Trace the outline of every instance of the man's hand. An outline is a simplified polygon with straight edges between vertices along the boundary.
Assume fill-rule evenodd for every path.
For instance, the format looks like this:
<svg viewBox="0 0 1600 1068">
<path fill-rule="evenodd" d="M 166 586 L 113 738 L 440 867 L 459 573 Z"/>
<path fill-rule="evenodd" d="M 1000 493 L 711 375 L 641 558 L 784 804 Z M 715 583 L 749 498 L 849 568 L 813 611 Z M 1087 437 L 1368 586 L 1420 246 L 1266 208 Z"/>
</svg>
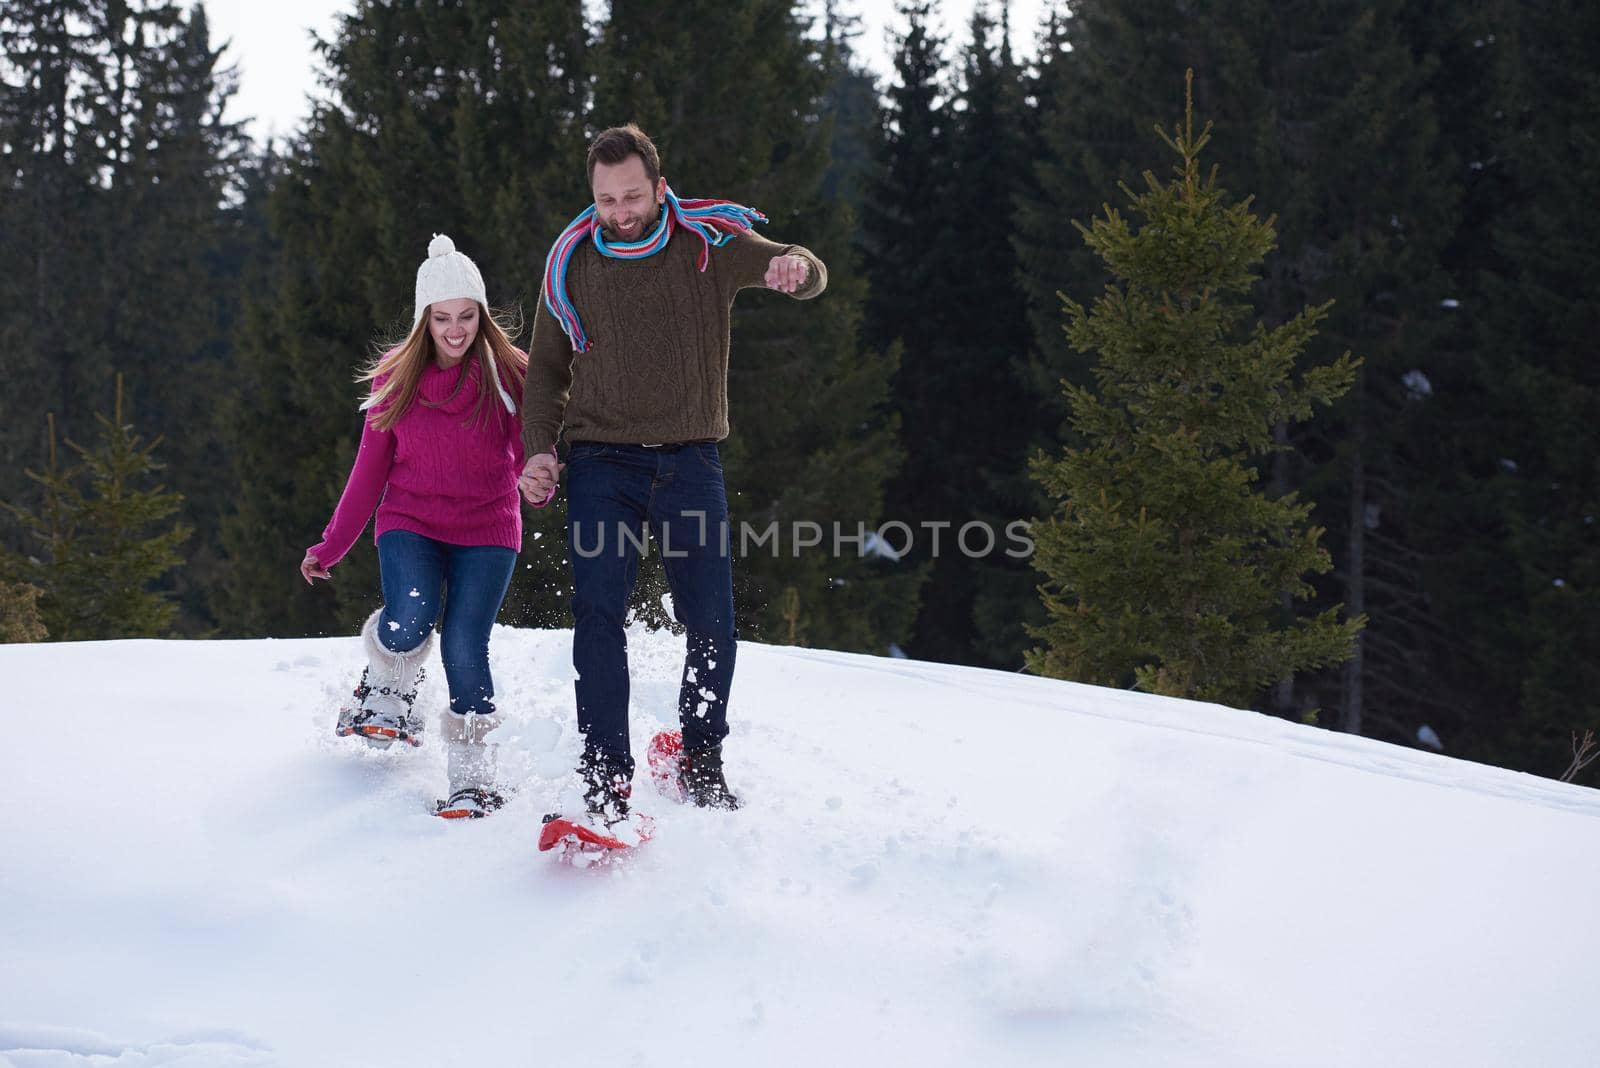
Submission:
<svg viewBox="0 0 1600 1068">
<path fill-rule="evenodd" d="M 552 496 L 565 465 L 559 464 L 554 452 L 536 454 L 528 459 L 518 482 L 519 489 L 527 502 L 536 506 L 543 506 Z"/>
<path fill-rule="evenodd" d="M 806 283 L 810 274 L 810 266 L 807 259 L 799 255 L 790 254 L 774 257 L 770 262 L 765 277 L 765 283 L 768 288 L 792 294 Z"/>
</svg>

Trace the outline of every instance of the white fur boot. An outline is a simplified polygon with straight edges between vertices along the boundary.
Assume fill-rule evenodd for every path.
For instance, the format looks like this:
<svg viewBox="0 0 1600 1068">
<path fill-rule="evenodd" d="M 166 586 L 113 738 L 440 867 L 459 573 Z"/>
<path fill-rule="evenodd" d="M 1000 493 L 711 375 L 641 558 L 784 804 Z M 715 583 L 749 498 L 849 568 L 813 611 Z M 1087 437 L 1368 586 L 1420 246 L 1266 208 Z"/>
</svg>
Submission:
<svg viewBox="0 0 1600 1068">
<path fill-rule="evenodd" d="M 375 748 L 385 749 L 398 740 L 417 747 L 422 744 L 424 721 L 414 708 L 419 686 L 425 675 L 422 665 L 433 649 L 434 634 L 431 629 L 417 648 L 404 653 L 395 653 L 383 646 L 376 633 L 381 609 L 372 613 L 362 626 L 361 635 L 368 663 L 353 694 L 353 700 L 340 710 L 335 732 L 340 736 L 357 735 Z"/>
<path fill-rule="evenodd" d="M 474 818 L 483 816 L 503 805 L 505 801 L 495 784 L 497 744 L 485 742 L 485 737 L 503 723 L 501 715 L 472 713 L 464 715 L 448 710 L 441 714 L 441 733 L 446 745 L 449 798 L 439 803 L 435 811 L 443 818 Z"/>
</svg>

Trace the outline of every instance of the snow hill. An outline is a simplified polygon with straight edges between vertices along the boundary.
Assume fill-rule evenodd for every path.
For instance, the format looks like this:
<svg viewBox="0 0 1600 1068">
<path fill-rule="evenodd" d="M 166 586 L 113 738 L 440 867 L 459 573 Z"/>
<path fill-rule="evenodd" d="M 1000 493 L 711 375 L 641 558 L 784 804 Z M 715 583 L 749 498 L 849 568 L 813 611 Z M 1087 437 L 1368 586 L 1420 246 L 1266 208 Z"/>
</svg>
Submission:
<svg viewBox="0 0 1600 1068">
<path fill-rule="evenodd" d="M 332 735 L 333 711 L 355 677 L 357 639 L 0 646 L 0 1064 L 16 1068 L 305 1066 L 726 1065 L 1528 1066 L 1593 1064 L 1600 1055 L 1600 793 L 1213 706 L 951 666 L 744 644 L 735 685 L 729 778 L 749 802 L 739 814 L 700 812 L 658 799 L 641 773 L 637 796 L 658 817 L 657 839 L 625 863 L 578 871 L 533 848 L 540 816 L 566 784 L 577 754 L 568 633 L 497 629 L 493 664 L 508 718 L 501 764 L 522 792 L 494 818 L 452 824 L 428 814 L 445 776 L 435 730 L 424 749 L 378 753 Z M 673 709 L 682 639 L 633 633 L 635 755 Z M 434 662 L 422 702 L 443 706 L 442 673 Z"/>
</svg>

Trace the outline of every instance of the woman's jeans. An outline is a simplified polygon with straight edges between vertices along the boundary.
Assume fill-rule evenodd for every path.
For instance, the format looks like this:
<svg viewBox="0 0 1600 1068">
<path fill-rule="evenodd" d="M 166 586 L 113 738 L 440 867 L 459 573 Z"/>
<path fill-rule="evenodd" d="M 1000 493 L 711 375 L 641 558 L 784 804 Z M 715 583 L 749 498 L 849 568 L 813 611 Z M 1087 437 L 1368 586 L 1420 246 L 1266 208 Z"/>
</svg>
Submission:
<svg viewBox="0 0 1600 1068">
<path fill-rule="evenodd" d="M 628 710 L 630 689 L 624 620 L 647 528 L 660 551 L 677 621 L 687 629 L 687 652 L 678 705 L 685 750 L 698 751 L 720 743 L 727 733 L 727 705 L 734 670 L 736 649 L 727 502 L 719 450 L 713 442 L 647 446 L 574 443 L 568 459 L 568 551 L 574 581 L 573 612 L 575 619 L 573 651 L 578 726 L 588 745 L 603 751 L 612 765 L 631 769 Z"/>
<path fill-rule="evenodd" d="M 488 639 L 511 579 L 517 553 L 501 546 L 455 546 L 408 531 L 392 529 L 377 539 L 384 605 L 376 631 L 380 642 L 392 652 L 407 652 L 418 647 L 438 620 L 442 598 L 444 611 L 440 650 L 449 690 L 451 710 L 458 713 L 494 713 L 494 688 L 488 661 Z"/>
</svg>

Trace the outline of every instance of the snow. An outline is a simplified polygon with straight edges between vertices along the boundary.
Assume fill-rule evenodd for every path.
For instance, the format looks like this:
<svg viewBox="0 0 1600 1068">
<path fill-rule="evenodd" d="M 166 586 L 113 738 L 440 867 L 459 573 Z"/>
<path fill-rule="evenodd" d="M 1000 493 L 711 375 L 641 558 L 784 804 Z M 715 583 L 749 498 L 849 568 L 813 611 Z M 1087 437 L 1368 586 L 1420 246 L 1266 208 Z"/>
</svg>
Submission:
<svg viewBox="0 0 1600 1068">
<path fill-rule="evenodd" d="M 0 1066 L 474 1066 L 531 1063 L 1249 1066 L 1588 1064 L 1600 1035 L 1591 997 L 1600 982 L 1600 792 L 1224 708 L 998 672 L 746 643 L 740 648 L 727 767 L 748 805 L 737 813 L 692 810 L 657 797 L 643 768 L 643 746 L 675 708 L 683 640 L 636 627 L 630 633 L 638 805 L 656 817 L 655 840 L 619 863 L 577 871 L 534 849 L 540 818 L 567 792 L 576 755 L 568 632 L 496 629 L 491 650 L 504 714 L 501 767 L 520 792 L 485 821 L 445 822 L 428 814 L 445 781 L 439 739 L 377 753 L 331 733 L 338 702 L 358 675 L 359 639 L 1 645 Z M 433 714 L 446 702 L 435 655 L 421 699 Z"/>
<path fill-rule="evenodd" d="M 872 556 L 897 562 L 903 558 L 905 550 L 897 550 L 875 530 L 866 533 L 862 551 L 863 556 Z"/>
</svg>

